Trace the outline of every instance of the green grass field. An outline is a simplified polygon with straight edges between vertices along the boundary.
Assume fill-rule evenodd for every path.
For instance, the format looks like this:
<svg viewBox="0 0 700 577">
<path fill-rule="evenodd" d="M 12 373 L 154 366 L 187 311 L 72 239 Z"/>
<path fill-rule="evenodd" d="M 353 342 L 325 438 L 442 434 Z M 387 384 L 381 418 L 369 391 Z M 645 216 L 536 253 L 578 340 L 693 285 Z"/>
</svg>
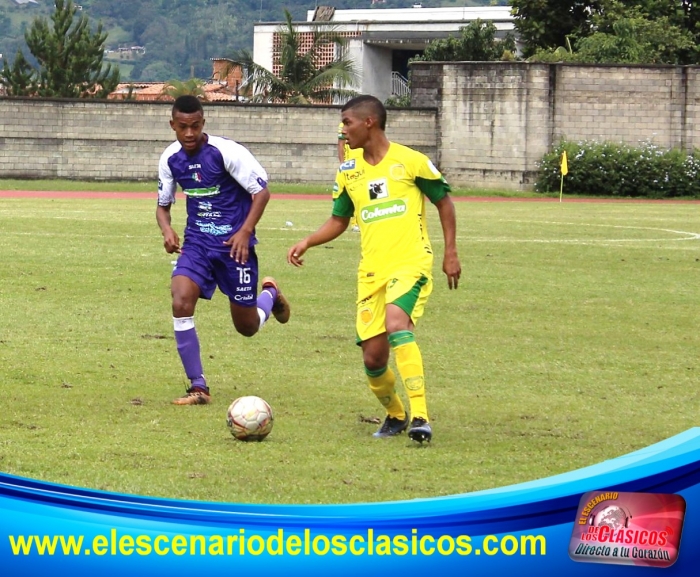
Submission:
<svg viewBox="0 0 700 577">
<path fill-rule="evenodd" d="M 108 182 L 98 181 L 38 180 L 0 179 L 0 190 L 13 191 L 29 190 L 34 191 L 71 191 L 124 192 L 153 192 L 157 190 L 157 182 L 125 181 Z M 330 196 L 333 184 L 330 180 L 328 184 L 315 184 L 276 182 L 271 184 L 272 193 L 312 194 Z M 454 189 L 453 196 L 478 196 L 524 198 L 538 198 L 558 196 L 554 193 L 545 193 L 476 189 Z"/>
<path fill-rule="evenodd" d="M 569 471 L 634 451 L 697 425 L 700 412 L 697 313 L 700 296 L 700 204 L 465 202 L 457 203 L 463 280 L 458 291 L 449 291 L 436 258 L 436 287 L 416 334 L 423 353 L 435 439 L 429 446 L 411 445 L 405 436 L 382 441 L 371 438 L 376 425 L 364 421 L 383 414 L 365 382 L 359 349 L 354 344 L 354 297 L 359 238 L 350 232 L 325 247 L 310 250 L 303 269 L 293 269 L 285 263 L 286 248 L 320 224 L 329 213 L 329 200 L 271 202 L 259 228 L 261 273 L 275 275 L 294 306 L 292 320 L 284 326 L 271 322 L 251 340 L 234 333 L 223 294 L 199 305 L 196 320 L 214 403 L 203 407 L 175 407 L 169 402 L 184 390 L 185 381 L 172 336 L 169 285 L 172 257 L 163 251 L 151 200 L 0 199 L 0 245 L 3 255 L 0 288 L 0 365 L 3 370 L 3 410 L 0 414 L 0 470 L 12 474 L 102 490 L 211 501 L 266 503 L 348 503 L 422 498 L 488 489 Z M 264 443 L 235 442 L 225 424 L 226 407 L 237 395 L 258 394 L 270 402 L 277 415 L 274 430 Z M 431 230 L 437 255 L 441 254 L 440 226 L 431 209 Z M 178 229 L 182 228 L 184 205 L 174 208 Z"/>
</svg>

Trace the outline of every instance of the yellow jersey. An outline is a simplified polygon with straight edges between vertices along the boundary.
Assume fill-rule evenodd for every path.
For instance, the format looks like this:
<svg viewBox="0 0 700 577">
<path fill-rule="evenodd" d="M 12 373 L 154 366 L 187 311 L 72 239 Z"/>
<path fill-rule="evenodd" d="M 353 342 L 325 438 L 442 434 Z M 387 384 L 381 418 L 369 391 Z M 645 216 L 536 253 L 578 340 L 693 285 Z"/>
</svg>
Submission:
<svg viewBox="0 0 700 577">
<path fill-rule="evenodd" d="M 428 157 L 418 151 L 392 142 L 386 155 L 376 166 L 367 163 L 361 154 L 347 160 L 339 167 L 334 188 L 333 215 L 348 218 L 355 216 L 360 229 L 362 258 L 359 267 L 359 280 L 386 279 L 398 272 L 416 271 L 432 278 L 433 253 L 428 235 L 425 208 L 425 197 L 436 203 L 448 194 L 450 187 Z"/>
</svg>

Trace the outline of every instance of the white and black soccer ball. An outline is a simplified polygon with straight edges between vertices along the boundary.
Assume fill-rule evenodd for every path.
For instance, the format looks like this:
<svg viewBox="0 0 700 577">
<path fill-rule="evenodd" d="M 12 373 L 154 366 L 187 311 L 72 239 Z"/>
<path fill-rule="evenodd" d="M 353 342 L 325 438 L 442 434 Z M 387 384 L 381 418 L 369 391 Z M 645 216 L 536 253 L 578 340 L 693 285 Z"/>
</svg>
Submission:
<svg viewBox="0 0 700 577">
<path fill-rule="evenodd" d="M 243 396 L 234 400 L 229 407 L 227 413 L 227 423 L 234 438 L 244 441 L 262 441 L 272 430 L 274 418 L 272 410 L 269 404 L 261 398 L 256 396 Z"/>
</svg>

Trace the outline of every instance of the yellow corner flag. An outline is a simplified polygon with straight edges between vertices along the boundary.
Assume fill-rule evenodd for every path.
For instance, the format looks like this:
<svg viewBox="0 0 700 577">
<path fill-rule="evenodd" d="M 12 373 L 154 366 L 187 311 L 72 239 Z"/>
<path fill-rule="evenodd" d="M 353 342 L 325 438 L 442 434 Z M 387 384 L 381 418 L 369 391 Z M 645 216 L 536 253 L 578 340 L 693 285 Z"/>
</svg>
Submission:
<svg viewBox="0 0 700 577">
<path fill-rule="evenodd" d="M 561 172 L 560 198 L 560 202 L 562 201 L 564 176 L 568 174 L 568 166 L 567 155 L 566 150 L 564 150 L 561 157 L 561 166 L 560 164 Z"/>
</svg>

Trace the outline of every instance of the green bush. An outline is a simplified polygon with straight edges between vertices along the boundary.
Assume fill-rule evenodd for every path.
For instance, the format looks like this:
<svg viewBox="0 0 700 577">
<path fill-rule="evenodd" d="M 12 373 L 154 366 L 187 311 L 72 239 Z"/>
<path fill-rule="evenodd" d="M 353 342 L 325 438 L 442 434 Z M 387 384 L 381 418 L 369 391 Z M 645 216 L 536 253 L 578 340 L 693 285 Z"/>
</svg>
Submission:
<svg viewBox="0 0 700 577">
<path fill-rule="evenodd" d="M 695 150 L 690 154 L 678 149 L 665 149 L 648 141 L 636 147 L 620 143 L 584 141 L 576 142 L 564 141 L 552 152 L 544 156 L 539 165 L 540 171 L 535 190 L 542 192 L 560 191 L 561 177 L 560 167 L 562 151 L 566 150 L 568 159 L 568 175 L 564 177 L 564 192 L 568 194 L 578 194 L 608 196 L 662 198 L 685 197 L 700 197 L 700 150 Z"/>
</svg>

